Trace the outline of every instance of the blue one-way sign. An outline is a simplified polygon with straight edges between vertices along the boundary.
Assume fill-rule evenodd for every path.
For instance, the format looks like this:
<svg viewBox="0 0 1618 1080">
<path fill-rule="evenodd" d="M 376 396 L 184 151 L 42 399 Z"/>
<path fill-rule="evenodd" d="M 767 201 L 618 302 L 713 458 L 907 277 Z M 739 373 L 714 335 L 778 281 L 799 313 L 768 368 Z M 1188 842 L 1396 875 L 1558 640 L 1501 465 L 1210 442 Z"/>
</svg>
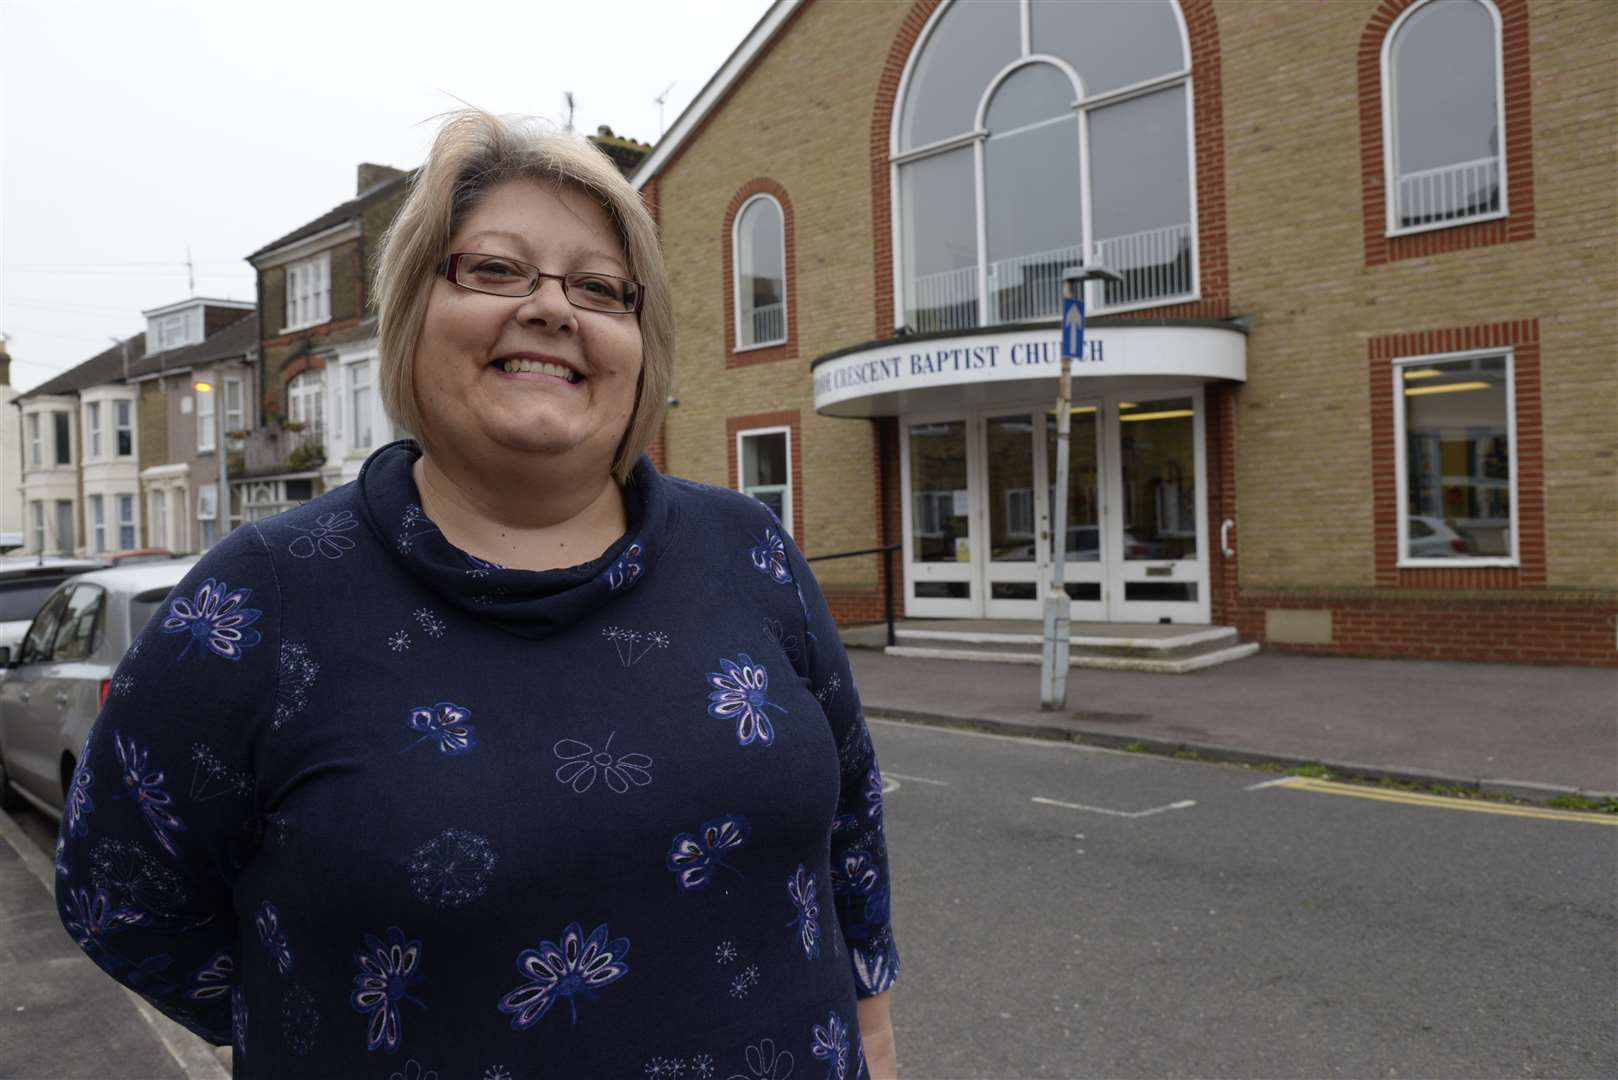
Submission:
<svg viewBox="0 0 1618 1080">
<path fill-rule="evenodd" d="M 1065 357 L 1076 360 L 1082 359 L 1084 332 L 1084 311 L 1082 299 L 1075 297 L 1063 297 L 1062 340 L 1062 352 Z"/>
</svg>

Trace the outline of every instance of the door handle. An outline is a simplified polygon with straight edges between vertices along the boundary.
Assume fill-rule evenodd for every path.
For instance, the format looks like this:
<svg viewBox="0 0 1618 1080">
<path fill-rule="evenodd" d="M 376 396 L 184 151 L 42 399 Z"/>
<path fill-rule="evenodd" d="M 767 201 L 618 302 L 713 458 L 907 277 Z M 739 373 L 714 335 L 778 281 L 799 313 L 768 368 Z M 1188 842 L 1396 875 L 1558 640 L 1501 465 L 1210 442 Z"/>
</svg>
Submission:
<svg viewBox="0 0 1618 1080">
<path fill-rule="evenodd" d="M 1235 524 L 1233 519 L 1226 518 L 1222 523 L 1220 527 L 1220 547 L 1225 558 L 1232 558 L 1235 554 L 1234 550 L 1229 546 L 1228 539 L 1230 530 Z"/>
</svg>

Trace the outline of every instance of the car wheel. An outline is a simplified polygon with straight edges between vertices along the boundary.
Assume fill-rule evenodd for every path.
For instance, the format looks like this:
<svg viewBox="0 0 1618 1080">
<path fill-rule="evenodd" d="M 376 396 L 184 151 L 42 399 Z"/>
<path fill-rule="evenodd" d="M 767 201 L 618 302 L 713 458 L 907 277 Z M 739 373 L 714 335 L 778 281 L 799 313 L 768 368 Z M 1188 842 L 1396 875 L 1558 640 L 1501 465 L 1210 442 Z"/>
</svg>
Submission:
<svg viewBox="0 0 1618 1080">
<path fill-rule="evenodd" d="M 8 812 L 16 812 L 26 807 L 26 802 L 12 787 L 4 765 L 3 757 L 0 757 L 0 810 Z"/>
</svg>

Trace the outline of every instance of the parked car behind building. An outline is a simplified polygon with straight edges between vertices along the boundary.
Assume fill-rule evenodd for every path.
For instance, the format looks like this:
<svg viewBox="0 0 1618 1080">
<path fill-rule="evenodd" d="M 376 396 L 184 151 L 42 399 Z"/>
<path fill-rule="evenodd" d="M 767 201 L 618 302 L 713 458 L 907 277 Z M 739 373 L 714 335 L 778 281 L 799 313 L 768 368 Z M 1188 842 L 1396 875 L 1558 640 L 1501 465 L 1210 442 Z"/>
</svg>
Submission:
<svg viewBox="0 0 1618 1080">
<path fill-rule="evenodd" d="M 131 643 L 154 614 L 165 606 L 169 593 L 195 562 L 195 557 L 94 570 L 68 579 L 49 595 L 30 624 L 19 649 L 0 649 L 0 782 L 0 805 L 14 809 L 22 799 L 52 814 L 60 814 L 80 750 L 101 705 L 113 688 L 113 674 Z"/>
</svg>

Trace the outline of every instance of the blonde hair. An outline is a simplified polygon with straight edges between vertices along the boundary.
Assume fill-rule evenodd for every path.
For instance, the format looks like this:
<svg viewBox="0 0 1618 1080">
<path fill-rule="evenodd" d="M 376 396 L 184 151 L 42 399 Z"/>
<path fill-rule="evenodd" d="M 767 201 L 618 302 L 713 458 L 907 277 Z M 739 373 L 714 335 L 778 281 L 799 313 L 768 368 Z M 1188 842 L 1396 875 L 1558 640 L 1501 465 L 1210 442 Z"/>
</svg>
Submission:
<svg viewBox="0 0 1618 1080">
<path fill-rule="evenodd" d="M 455 230 L 491 189 L 511 180 L 529 180 L 571 187 L 599 200 L 617 231 L 627 259 L 629 276 L 644 285 L 644 299 L 638 317 L 642 343 L 642 365 L 631 419 L 611 466 L 618 483 L 626 482 L 638 458 L 654 440 L 672 379 L 674 326 L 668 279 L 654 224 L 638 194 L 605 155 L 582 139 L 547 131 L 531 119 L 502 118 L 478 109 L 466 109 L 447 115 L 421 168 L 412 176 L 407 197 L 380 242 L 373 294 L 379 312 L 380 394 L 389 418 L 426 445 L 423 416 L 416 397 L 413 363 L 432 287 Z"/>
</svg>

